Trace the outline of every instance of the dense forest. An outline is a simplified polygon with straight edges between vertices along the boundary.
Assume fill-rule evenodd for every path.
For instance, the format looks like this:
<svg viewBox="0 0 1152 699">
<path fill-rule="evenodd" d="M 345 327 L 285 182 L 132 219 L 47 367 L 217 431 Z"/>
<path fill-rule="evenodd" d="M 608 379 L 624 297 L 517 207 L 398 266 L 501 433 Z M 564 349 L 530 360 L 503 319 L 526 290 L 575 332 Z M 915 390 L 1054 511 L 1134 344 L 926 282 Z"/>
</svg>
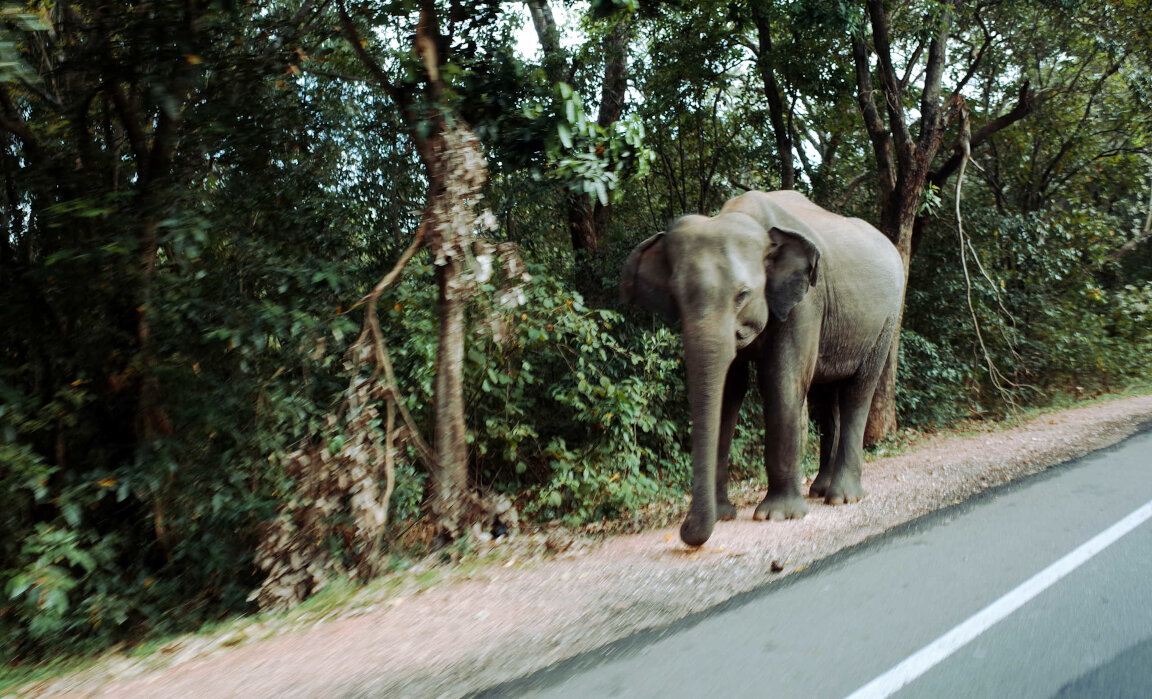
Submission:
<svg viewBox="0 0 1152 699">
<path fill-rule="evenodd" d="M 618 301 L 619 269 L 631 248 L 684 212 L 711 213 L 745 189 L 799 189 L 825 208 L 871 221 L 898 246 L 909 273 L 902 332 L 870 419 L 870 441 L 966 419 L 994 419 L 1018 408 L 1125 386 L 1148 378 L 1152 342 L 1152 17 L 1144 0 L 193 0 L 20 0 L 0 6 L 0 616 L 4 662 L 25 662 L 183 629 L 232 613 L 293 605 L 336 576 L 362 580 L 401 565 L 404 556 L 526 521 L 579 523 L 620 516 L 687 487 L 687 404 L 676 328 Z M 748 405 L 733 451 L 737 476 L 762 478 L 758 414 Z"/>
</svg>

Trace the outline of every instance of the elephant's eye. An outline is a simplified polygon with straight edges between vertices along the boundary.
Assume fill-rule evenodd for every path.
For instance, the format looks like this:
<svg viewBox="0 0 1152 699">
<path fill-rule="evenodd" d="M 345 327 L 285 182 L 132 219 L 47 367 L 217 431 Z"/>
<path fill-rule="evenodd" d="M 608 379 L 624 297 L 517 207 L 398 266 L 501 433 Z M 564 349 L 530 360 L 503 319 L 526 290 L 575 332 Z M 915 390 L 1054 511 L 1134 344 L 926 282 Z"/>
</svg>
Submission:
<svg viewBox="0 0 1152 699">
<path fill-rule="evenodd" d="M 751 295 L 751 289 L 744 288 L 737 294 L 735 298 L 735 302 L 737 306 L 741 306 L 748 301 Z"/>
</svg>

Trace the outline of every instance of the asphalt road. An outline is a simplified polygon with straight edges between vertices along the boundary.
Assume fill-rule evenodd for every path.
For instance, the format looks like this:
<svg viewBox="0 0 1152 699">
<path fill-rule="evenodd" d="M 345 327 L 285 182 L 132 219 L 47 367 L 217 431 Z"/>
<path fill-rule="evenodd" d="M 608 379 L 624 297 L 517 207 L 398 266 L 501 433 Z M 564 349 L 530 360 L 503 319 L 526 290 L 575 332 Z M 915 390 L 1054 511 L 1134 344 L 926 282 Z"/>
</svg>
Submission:
<svg viewBox="0 0 1152 699">
<path fill-rule="evenodd" d="M 985 697 L 1152 697 L 1152 433 L 1146 431 L 1116 446 L 986 494 L 961 505 L 920 519 L 827 560 L 810 569 L 662 629 L 640 633 L 516 681 L 489 689 L 480 696 L 553 697 Z"/>
</svg>

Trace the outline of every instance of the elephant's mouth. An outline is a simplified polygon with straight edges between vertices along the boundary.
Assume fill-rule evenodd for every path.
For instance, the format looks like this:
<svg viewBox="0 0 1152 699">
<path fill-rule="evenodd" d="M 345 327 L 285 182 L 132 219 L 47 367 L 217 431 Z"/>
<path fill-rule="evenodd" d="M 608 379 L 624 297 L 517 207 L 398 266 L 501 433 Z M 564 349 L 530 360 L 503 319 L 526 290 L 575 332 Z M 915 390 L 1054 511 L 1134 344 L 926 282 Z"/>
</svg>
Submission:
<svg viewBox="0 0 1152 699">
<path fill-rule="evenodd" d="M 743 349 L 751 341 L 752 335 L 745 329 L 739 329 L 736 333 L 736 341 L 737 349 Z"/>
<path fill-rule="evenodd" d="M 753 324 L 741 324 L 737 329 L 735 334 L 736 348 L 738 350 L 747 347 L 759 334 L 762 329 Z"/>
</svg>

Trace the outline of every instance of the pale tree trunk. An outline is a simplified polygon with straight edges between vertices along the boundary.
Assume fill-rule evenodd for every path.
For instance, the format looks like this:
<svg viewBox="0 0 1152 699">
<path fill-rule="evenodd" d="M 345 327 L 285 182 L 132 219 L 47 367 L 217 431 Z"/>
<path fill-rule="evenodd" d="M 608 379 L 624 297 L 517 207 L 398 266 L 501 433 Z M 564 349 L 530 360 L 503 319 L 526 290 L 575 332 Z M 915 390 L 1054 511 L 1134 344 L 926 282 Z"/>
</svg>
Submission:
<svg viewBox="0 0 1152 699">
<path fill-rule="evenodd" d="M 419 20 L 414 35 L 414 52 L 423 62 L 426 109 L 417 108 L 416 86 L 406 82 L 394 82 L 376 59 L 369 54 L 342 1 L 339 6 L 342 27 L 352 49 L 375 81 L 398 105 L 428 176 L 428 193 L 420 234 L 435 258 L 438 293 L 439 330 L 436 374 L 434 382 L 434 454 L 428 467 L 430 479 L 427 506 L 433 518 L 433 527 L 441 540 L 455 539 L 463 533 L 479 502 L 469 477 L 463 393 L 463 368 L 466 302 L 477 287 L 467 264 L 477 239 L 478 217 L 476 209 L 487 177 L 487 168 L 478 139 L 465 122 L 456 116 L 449 125 L 442 100 L 445 86 L 438 69 L 443 59 L 437 50 L 441 38 L 434 0 L 422 0 Z"/>
<path fill-rule="evenodd" d="M 438 292 L 439 331 L 436 374 L 434 384 L 434 439 L 435 459 L 430 474 L 431 492 L 428 496 L 428 506 L 433 518 L 433 525 L 441 539 L 452 540 L 463 534 L 478 500 L 469 478 L 463 391 L 463 364 L 465 337 L 465 304 L 475 288 L 465 269 L 474 241 L 478 218 L 474 206 L 482 197 L 482 189 L 487 179 L 487 170 L 478 139 L 467 124 L 457 117 L 451 127 L 440 110 L 432 116 L 433 136 L 417 145 L 429 179 L 429 194 L 422 223 L 429 246 L 434 254 Z M 416 34 L 416 50 L 423 60 L 428 75 L 429 95 L 433 104 L 439 104 L 444 88 L 438 69 L 441 60 L 436 49 L 439 33 L 434 2 L 425 0 Z"/>
<path fill-rule="evenodd" d="M 465 331 L 465 301 L 457 284 L 462 275 L 461 260 L 449 259 L 436 270 L 438 288 L 439 336 L 434 392 L 435 433 L 434 442 L 436 468 L 431 469 L 429 506 L 433 519 L 441 533 L 453 538 L 458 535 L 465 524 L 467 495 L 470 491 L 463 395 L 463 362 Z"/>
</svg>

